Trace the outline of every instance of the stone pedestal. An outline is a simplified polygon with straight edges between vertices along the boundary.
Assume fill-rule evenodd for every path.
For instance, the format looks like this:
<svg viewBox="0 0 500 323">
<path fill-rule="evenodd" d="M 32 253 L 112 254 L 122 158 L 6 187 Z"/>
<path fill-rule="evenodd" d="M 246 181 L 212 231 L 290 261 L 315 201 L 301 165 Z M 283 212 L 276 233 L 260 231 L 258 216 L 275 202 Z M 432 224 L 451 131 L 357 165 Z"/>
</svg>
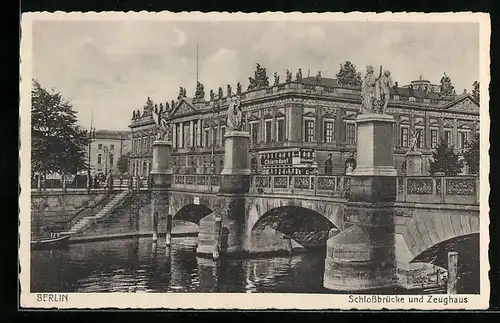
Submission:
<svg viewBox="0 0 500 323">
<path fill-rule="evenodd" d="M 153 141 L 153 156 L 152 169 L 150 173 L 151 177 L 151 210 L 150 212 L 151 216 L 152 232 L 156 230 L 153 228 L 155 221 L 154 215 L 156 211 L 158 215 L 158 224 L 163 223 L 167 220 L 168 210 L 168 190 L 171 186 L 172 174 L 172 159 L 171 155 L 172 149 L 172 145 L 170 142 L 162 141 Z M 160 227 L 158 231 L 163 231 Z"/>
<path fill-rule="evenodd" d="M 396 176 L 396 171 L 394 167 L 393 146 L 393 126 L 395 122 L 392 116 L 388 115 L 374 114 L 361 114 L 356 118 L 357 128 L 357 162 L 356 169 L 353 171 L 352 176 L 370 176 L 374 177 L 387 176 Z"/>
<path fill-rule="evenodd" d="M 343 291 L 361 291 L 391 287 L 397 284 L 395 255 L 394 214 L 393 205 L 396 195 L 396 172 L 394 168 L 393 149 L 393 116 L 374 114 L 364 114 L 357 117 L 357 140 L 358 144 L 357 155 L 357 167 L 352 173 L 351 177 L 349 198 L 344 211 L 342 232 L 328 239 L 327 244 L 327 254 L 325 263 L 324 286 L 329 289 Z"/>
<path fill-rule="evenodd" d="M 216 222 L 215 221 L 216 216 L 221 217 L 220 248 L 220 255 L 235 254 L 244 253 L 245 229 L 245 193 L 248 193 L 250 182 L 250 170 L 248 160 L 249 132 L 231 131 L 225 135 L 225 155 L 224 168 L 221 173 L 219 193 L 219 198 L 224 200 L 223 206 L 219 209 L 200 221 L 200 227 L 197 252 L 201 254 L 212 255 L 216 243 L 214 230 Z"/>
<path fill-rule="evenodd" d="M 249 177 L 251 173 L 248 161 L 248 152 L 250 136 L 248 132 L 238 131 L 232 131 L 225 134 L 225 145 L 224 167 L 221 173 L 220 193 L 231 193 L 235 194 L 248 192 L 249 186 Z"/>
<path fill-rule="evenodd" d="M 406 175 L 409 176 L 421 176 L 423 175 L 422 170 L 422 153 L 420 152 L 408 152 L 405 157 L 406 167 Z"/>
</svg>

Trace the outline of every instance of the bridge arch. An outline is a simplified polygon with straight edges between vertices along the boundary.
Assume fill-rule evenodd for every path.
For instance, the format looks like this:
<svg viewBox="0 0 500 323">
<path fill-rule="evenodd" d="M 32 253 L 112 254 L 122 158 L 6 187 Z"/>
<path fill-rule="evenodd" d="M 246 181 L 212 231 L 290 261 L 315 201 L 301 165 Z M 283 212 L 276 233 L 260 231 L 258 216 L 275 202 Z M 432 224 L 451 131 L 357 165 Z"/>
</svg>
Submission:
<svg viewBox="0 0 500 323">
<path fill-rule="evenodd" d="M 337 226 L 328 218 L 322 214 L 314 210 L 296 205 L 287 205 L 273 208 L 265 212 L 253 225 L 251 229 L 251 248 L 253 252 L 276 251 L 276 248 L 281 249 L 285 249 L 290 248 L 289 243 L 285 238 L 289 238 L 301 247 L 306 249 L 326 246 L 326 242 L 330 230 L 335 228 L 338 232 Z"/>
<path fill-rule="evenodd" d="M 468 233 L 470 234 L 461 235 L 442 241 L 430 247 L 414 257 L 410 263 L 426 263 L 438 266 L 446 270 L 448 267 L 448 252 L 458 252 L 458 292 L 471 293 L 479 293 L 480 279 L 479 271 L 480 259 L 479 245 L 480 245 L 479 233 Z"/>
<path fill-rule="evenodd" d="M 178 220 L 190 222 L 199 225 L 201 219 L 205 217 L 213 212 L 213 210 L 207 206 L 202 204 L 195 204 L 191 203 L 186 205 L 185 205 L 178 210 L 173 216 L 173 220 Z"/>
</svg>

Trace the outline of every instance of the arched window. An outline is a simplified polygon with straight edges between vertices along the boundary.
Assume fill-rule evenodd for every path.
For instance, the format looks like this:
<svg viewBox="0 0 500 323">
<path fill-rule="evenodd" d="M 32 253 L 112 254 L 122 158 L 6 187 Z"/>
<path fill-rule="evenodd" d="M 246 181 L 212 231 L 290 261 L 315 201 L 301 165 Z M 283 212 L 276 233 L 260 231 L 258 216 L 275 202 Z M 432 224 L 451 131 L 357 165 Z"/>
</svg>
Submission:
<svg viewBox="0 0 500 323">
<path fill-rule="evenodd" d="M 98 154 L 97 161 L 98 164 L 101 164 L 102 162 L 102 155 L 100 154 Z"/>
<path fill-rule="evenodd" d="M 112 166 L 114 161 L 114 156 L 111 154 L 110 153 L 109 160 L 111 166 Z"/>
</svg>

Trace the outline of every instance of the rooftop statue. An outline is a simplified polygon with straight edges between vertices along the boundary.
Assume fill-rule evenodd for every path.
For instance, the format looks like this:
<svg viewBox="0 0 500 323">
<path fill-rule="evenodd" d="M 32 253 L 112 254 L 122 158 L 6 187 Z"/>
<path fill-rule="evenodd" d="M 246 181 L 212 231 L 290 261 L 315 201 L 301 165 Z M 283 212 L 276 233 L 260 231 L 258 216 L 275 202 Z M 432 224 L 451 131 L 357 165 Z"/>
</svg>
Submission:
<svg viewBox="0 0 500 323">
<path fill-rule="evenodd" d="M 229 131 L 241 131 L 242 129 L 242 117 L 241 102 L 239 96 L 235 95 L 234 94 L 231 98 L 230 96 L 228 112 L 226 123 L 227 126 Z"/>
<path fill-rule="evenodd" d="M 321 71 L 318 71 L 318 73 L 316 77 L 316 83 L 317 85 L 321 85 L 322 83 L 322 78 Z"/>
<path fill-rule="evenodd" d="M 223 92 L 222 87 L 219 87 L 218 90 L 218 98 L 219 100 L 223 98 Z"/>
<path fill-rule="evenodd" d="M 249 80 L 249 84 L 247 88 L 247 91 L 250 91 L 256 89 L 256 83 L 254 78 L 250 77 L 248 78 Z"/>
<path fill-rule="evenodd" d="M 228 84 L 227 87 L 227 96 L 230 97 L 232 93 L 232 89 L 231 85 Z"/>
<path fill-rule="evenodd" d="M 209 93 L 210 97 L 210 101 L 213 101 L 215 98 L 215 94 L 213 90 L 211 89 Z"/>
<path fill-rule="evenodd" d="M 274 85 L 278 85 L 279 83 L 279 76 L 277 72 L 275 72 L 274 75 Z"/>
<path fill-rule="evenodd" d="M 300 67 L 298 71 L 296 74 L 296 78 L 297 82 L 302 82 L 302 72 Z"/>
<path fill-rule="evenodd" d="M 237 95 L 241 95 L 242 90 L 240 82 L 237 83 L 236 93 Z"/>
<path fill-rule="evenodd" d="M 362 104 L 361 113 L 373 113 L 384 114 L 390 98 L 390 91 L 392 84 L 392 80 L 390 76 L 390 72 L 386 70 L 383 74 L 381 65 L 378 76 L 374 76 L 374 71 L 372 66 L 368 65 L 366 69 L 367 71 L 362 84 L 361 94 L 362 98 Z"/>
<path fill-rule="evenodd" d="M 204 100 L 205 96 L 204 88 L 203 84 L 202 84 L 198 81 L 197 83 L 195 95 L 195 99 L 200 100 Z"/>
<path fill-rule="evenodd" d="M 286 83 L 288 83 L 292 81 L 292 74 L 287 68 L 286 73 Z"/>
</svg>

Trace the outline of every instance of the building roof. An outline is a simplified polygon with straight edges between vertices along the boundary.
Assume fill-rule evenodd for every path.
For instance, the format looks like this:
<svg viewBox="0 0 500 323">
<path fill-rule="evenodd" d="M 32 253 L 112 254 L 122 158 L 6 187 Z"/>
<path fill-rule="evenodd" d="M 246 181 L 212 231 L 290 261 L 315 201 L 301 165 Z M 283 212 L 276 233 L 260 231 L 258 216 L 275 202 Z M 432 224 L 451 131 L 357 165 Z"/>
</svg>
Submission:
<svg viewBox="0 0 500 323">
<path fill-rule="evenodd" d="M 129 139 L 130 131 L 125 131 L 105 130 L 96 130 L 95 133 L 95 138 L 98 139 L 103 139 L 118 140 L 122 139 L 125 140 Z"/>
</svg>

